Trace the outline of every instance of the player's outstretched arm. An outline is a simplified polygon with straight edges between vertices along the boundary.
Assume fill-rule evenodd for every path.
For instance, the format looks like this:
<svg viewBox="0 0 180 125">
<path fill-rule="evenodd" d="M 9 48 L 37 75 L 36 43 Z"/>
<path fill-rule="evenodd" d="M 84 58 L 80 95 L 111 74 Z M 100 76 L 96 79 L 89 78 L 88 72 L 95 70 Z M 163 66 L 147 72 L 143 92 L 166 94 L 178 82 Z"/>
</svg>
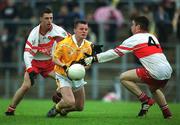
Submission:
<svg viewBox="0 0 180 125">
<path fill-rule="evenodd" d="M 108 50 L 104 52 L 97 54 L 93 56 L 91 56 L 82 60 L 81 61 L 82 64 L 85 65 L 91 65 L 91 64 L 96 62 L 101 63 L 110 61 L 115 59 L 119 57 L 119 56 L 113 49 L 109 49 L 111 50 Z"/>
</svg>

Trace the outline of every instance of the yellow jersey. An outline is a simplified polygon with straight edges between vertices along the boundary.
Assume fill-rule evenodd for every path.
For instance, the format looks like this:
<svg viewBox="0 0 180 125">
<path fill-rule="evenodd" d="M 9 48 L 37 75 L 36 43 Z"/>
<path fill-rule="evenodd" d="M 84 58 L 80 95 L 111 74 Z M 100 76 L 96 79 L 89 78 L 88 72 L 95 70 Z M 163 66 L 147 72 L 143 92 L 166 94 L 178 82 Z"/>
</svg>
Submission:
<svg viewBox="0 0 180 125">
<path fill-rule="evenodd" d="M 80 45 L 82 46 L 78 46 L 76 42 L 74 41 L 73 40 L 73 36 L 69 36 L 62 40 L 63 41 L 58 42 L 56 46 L 53 54 L 54 58 L 58 59 L 63 63 L 67 65 L 65 66 L 69 66 L 73 63 L 71 62 L 78 61 L 86 57 L 85 54 L 85 53 L 91 55 L 92 53 L 92 49 L 91 44 L 93 43 L 89 41 L 84 39 L 82 44 Z M 66 74 L 64 70 L 61 66 L 55 65 L 54 70 L 56 73 L 66 76 Z"/>
</svg>

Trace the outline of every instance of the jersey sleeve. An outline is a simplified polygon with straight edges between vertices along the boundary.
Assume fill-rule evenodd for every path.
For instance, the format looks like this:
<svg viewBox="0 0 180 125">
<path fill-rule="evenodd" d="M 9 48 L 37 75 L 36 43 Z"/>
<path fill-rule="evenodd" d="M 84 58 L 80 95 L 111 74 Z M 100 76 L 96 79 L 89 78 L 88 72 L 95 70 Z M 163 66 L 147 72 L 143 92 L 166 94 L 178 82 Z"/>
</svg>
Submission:
<svg viewBox="0 0 180 125">
<path fill-rule="evenodd" d="M 135 42 L 136 40 L 132 37 L 131 37 L 127 39 L 123 42 L 122 43 L 122 44 L 118 46 L 113 49 L 108 50 L 102 53 L 98 54 L 97 55 L 98 62 L 101 63 L 113 60 L 121 56 L 125 55 L 125 54 L 133 51 L 134 43 L 137 43 Z"/>
<path fill-rule="evenodd" d="M 55 46 L 54 44 L 53 57 L 53 58 L 57 59 L 61 57 L 60 56 L 62 55 L 63 48 L 63 44 L 58 43 L 57 42 Z"/>
<path fill-rule="evenodd" d="M 97 58 L 99 63 L 107 62 L 115 59 L 119 57 L 119 56 L 113 49 L 109 49 L 111 50 L 108 50 L 104 52 L 97 54 Z"/>
<path fill-rule="evenodd" d="M 54 24 L 53 25 L 54 30 L 53 28 L 54 32 L 54 36 L 52 37 L 56 37 L 57 36 L 62 38 L 66 38 L 68 35 L 68 33 L 61 27 Z"/>
<path fill-rule="evenodd" d="M 24 50 L 24 61 L 27 69 L 31 67 L 32 67 L 31 61 L 32 63 L 33 58 L 37 51 L 37 47 L 34 46 L 37 46 L 38 42 L 37 44 L 37 40 L 34 40 L 37 38 L 32 34 L 34 34 L 34 30 L 36 29 L 33 29 L 30 33 L 26 42 Z"/>
<path fill-rule="evenodd" d="M 133 49 L 135 45 L 136 41 L 137 40 L 133 38 L 133 36 L 129 38 L 122 42 L 123 43 L 115 48 L 114 49 L 115 52 L 120 56 L 122 56 L 126 54 L 127 53 L 133 52 Z"/>
<path fill-rule="evenodd" d="M 24 61 L 26 66 L 26 70 L 27 69 L 33 66 L 32 65 L 31 63 L 33 59 L 33 55 L 32 55 L 28 52 L 24 52 Z"/>
</svg>

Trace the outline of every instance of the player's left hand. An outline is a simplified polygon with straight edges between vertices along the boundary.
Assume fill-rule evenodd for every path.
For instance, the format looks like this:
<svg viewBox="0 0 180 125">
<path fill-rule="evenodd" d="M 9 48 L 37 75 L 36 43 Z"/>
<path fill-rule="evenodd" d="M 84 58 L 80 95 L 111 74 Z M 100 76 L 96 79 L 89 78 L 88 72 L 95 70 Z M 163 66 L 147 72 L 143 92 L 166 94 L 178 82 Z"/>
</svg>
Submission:
<svg viewBox="0 0 180 125">
<path fill-rule="evenodd" d="M 85 58 L 84 61 L 86 66 L 90 66 L 93 62 L 93 57 L 91 56 L 92 57 Z"/>
<path fill-rule="evenodd" d="M 85 66 L 89 66 L 93 64 L 91 63 L 98 62 L 97 58 L 95 57 L 97 56 L 91 56 L 84 59 L 82 59 L 78 62 L 81 64 Z"/>
<path fill-rule="evenodd" d="M 94 44 L 92 45 L 93 55 L 95 55 L 102 52 L 102 49 L 103 45 L 98 45 Z"/>
<path fill-rule="evenodd" d="M 66 73 L 67 74 L 69 67 L 69 66 L 64 65 L 63 68 Z"/>
</svg>

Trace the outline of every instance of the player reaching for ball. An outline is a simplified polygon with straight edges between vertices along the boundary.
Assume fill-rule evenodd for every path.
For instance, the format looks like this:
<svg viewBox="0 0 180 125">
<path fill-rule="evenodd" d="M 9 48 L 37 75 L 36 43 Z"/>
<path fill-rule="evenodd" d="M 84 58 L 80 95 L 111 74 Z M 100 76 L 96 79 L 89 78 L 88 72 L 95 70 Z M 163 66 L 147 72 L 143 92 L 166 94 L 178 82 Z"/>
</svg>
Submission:
<svg viewBox="0 0 180 125">
<path fill-rule="evenodd" d="M 87 21 L 79 20 L 75 22 L 74 27 L 74 32 L 75 34 L 66 38 L 57 44 L 55 48 L 53 56 L 53 60 L 55 64 L 55 68 L 54 68 L 56 75 L 56 82 L 58 86 L 58 90 L 62 93 L 58 95 L 61 96 L 58 101 L 56 100 L 57 104 L 51 108 L 49 112 L 47 113 L 47 117 L 55 117 L 58 113 L 62 116 L 66 116 L 68 112 L 75 111 L 82 111 L 84 107 L 85 95 L 84 85 L 86 84 L 86 83 L 83 78 L 79 80 L 74 80 L 70 79 L 67 75 L 67 71 L 70 66 L 75 62 L 77 62 L 82 59 L 86 57 L 88 56 L 86 55 L 92 55 L 93 51 L 92 42 L 86 40 L 86 38 L 88 34 L 88 25 Z M 101 46 L 96 46 L 100 49 Z"/>
<path fill-rule="evenodd" d="M 145 116 L 148 111 L 148 110 L 155 102 L 156 101 L 162 111 L 162 113 L 165 119 L 173 117 L 170 111 L 164 95 L 161 89 L 163 89 L 167 82 L 170 78 L 172 73 L 172 69 L 170 65 L 162 51 L 160 44 L 155 36 L 149 33 L 148 34 L 148 29 L 149 21 L 146 17 L 142 16 L 140 16 L 135 18 L 132 21 L 131 30 L 133 34 L 133 36 L 129 37 L 129 38 L 122 42 L 122 44 L 113 49 L 107 50 L 106 52 L 100 53 L 94 56 L 84 59 L 84 63 L 87 65 L 91 65 L 93 62 L 97 62 L 101 63 L 109 61 L 115 59 L 124 55 L 131 52 L 138 58 L 142 65 L 142 67 L 126 71 L 120 75 L 120 80 L 121 84 L 125 86 L 130 92 L 137 96 L 137 97 L 141 102 L 142 103 L 140 112 L 138 114 L 139 118 Z M 154 97 L 154 99 L 148 97 L 145 93 L 141 91 L 137 84 L 142 84 L 140 83 L 144 83 L 148 85 L 151 92 Z"/>
</svg>

